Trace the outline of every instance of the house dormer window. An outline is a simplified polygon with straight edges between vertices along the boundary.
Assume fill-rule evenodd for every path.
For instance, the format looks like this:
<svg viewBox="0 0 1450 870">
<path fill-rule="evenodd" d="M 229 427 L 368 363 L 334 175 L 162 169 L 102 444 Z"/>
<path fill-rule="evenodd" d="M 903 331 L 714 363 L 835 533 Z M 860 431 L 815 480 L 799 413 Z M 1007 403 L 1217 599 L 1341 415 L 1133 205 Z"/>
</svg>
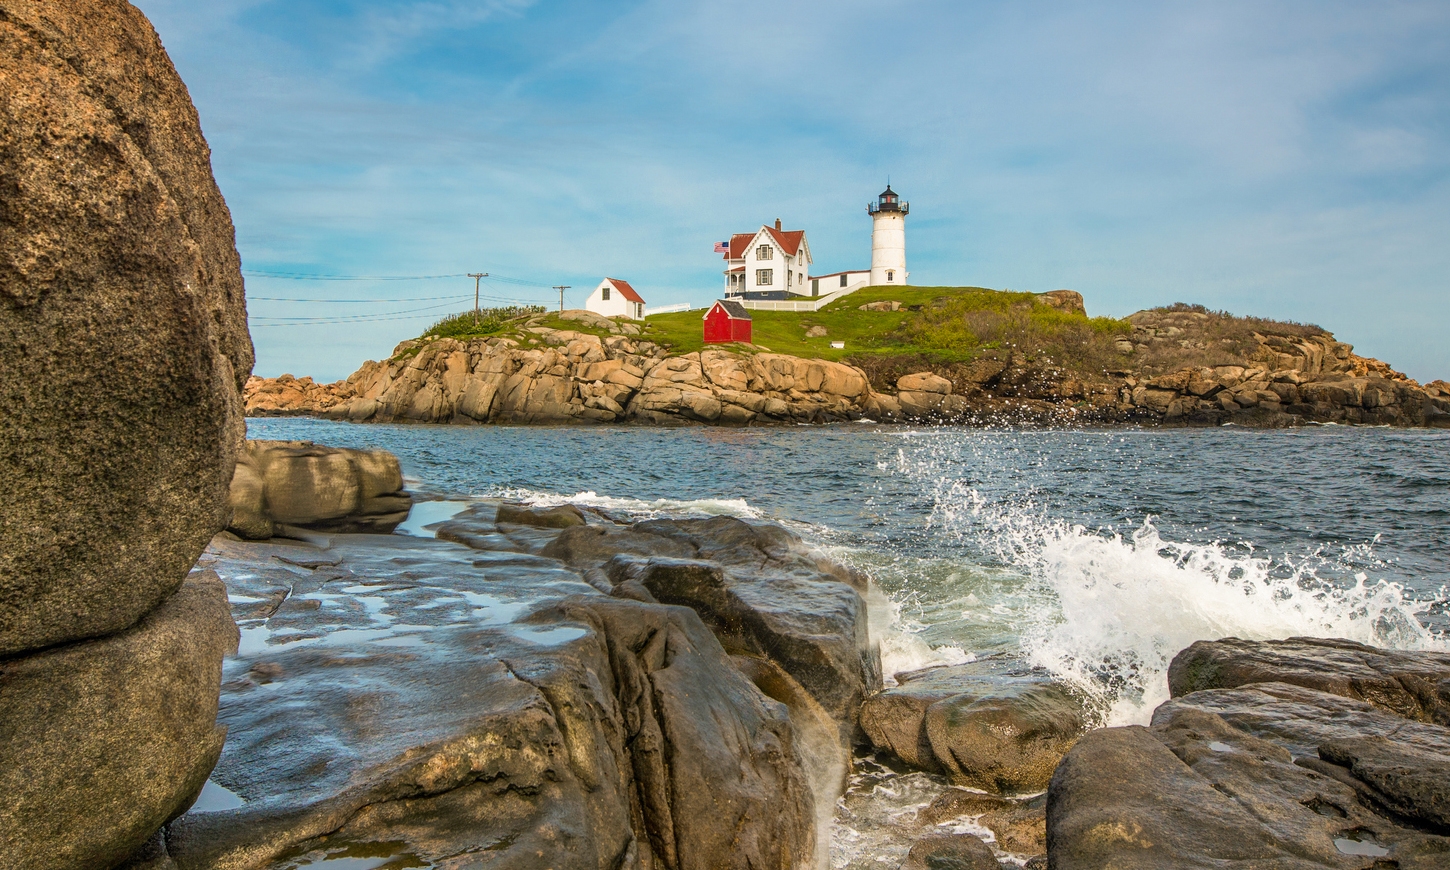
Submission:
<svg viewBox="0 0 1450 870">
<path fill-rule="evenodd" d="M 768 245 L 762 245 L 757 248 L 756 258 L 759 260 L 769 260 L 773 258 L 773 248 Z"/>
<path fill-rule="evenodd" d="M 610 299 L 611 287 L 605 286 L 602 290 L 602 301 L 609 301 Z"/>
</svg>

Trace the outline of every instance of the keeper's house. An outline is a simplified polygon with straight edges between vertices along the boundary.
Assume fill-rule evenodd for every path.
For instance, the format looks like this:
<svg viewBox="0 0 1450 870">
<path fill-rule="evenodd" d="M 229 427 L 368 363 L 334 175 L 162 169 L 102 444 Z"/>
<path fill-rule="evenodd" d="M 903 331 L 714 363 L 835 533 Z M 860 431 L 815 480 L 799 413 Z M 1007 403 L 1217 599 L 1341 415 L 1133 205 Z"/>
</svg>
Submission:
<svg viewBox="0 0 1450 870">
<path fill-rule="evenodd" d="M 804 230 L 784 231 L 778 218 L 773 227 L 763 225 L 755 233 L 734 233 L 728 243 L 720 243 L 716 249 L 726 261 L 724 294 L 727 299 L 785 299 L 791 294 L 806 295 L 809 268 L 812 260 Z"/>
<path fill-rule="evenodd" d="M 732 300 L 719 300 L 714 303 L 703 317 L 704 343 L 724 343 L 737 342 L 750 343 L 752 339 L 752 321 L 750 315 L 739 302 Z"/>
<path fill-rule="evenodd" d="M 623 317 L 633 320 L 643 320 L 645 316 L 645 302 L 629 283 L 620 279 L 606 278 L 596 288 L 588 298 L 584 306 L 586 310 L 608 317 Z"/>
</svg>

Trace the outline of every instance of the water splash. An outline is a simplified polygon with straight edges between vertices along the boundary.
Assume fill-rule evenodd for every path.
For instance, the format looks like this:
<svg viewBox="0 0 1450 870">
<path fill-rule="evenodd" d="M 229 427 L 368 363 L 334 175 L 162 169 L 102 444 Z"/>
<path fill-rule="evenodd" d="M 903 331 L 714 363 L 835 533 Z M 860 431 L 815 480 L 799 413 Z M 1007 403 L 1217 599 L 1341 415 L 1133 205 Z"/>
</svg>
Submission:
<svg viewBox="0 0 1450 870">
<path fill-rule="evenodd" d="M 1370 579 L 1364 571 L 1345 571 L 1346 564 L 1371 560 L 1371 546 L 1354 547 L 1353 560 L 1313 553 L 1296 560 L 1261 553 L 1246 545 L 1165 541 L 1150 516 L 1128 535 L 1096 531 L 1049 516 L 1046 508 L 1031 499 L 990 503 L 979 491 L 958 481 L 945 481 L 937 488 L 934 521 L 943 532 L 972 540 L 983 552 L 1027 576 L 1021 593 L 1033 603 L 1030 619 L 1022 626 L 1020 647 L 1031 664 L 1046 667 L 1083 694 L 1103 725 L 1145 723 L 1156 706 L 1168 699 L 1167 668 L 1173 656 L 1196 640 L 1221 638 L 1276 639 L 1297 636 L 1336 637 L 1397 649 L 1446 649 L 1446 638 L 1424 625 L 1423 617 L 1446 598 L 1419 599 L 1396 582 Z"/>
<path fill-rule="evenodd" d="M 742 498 L 714 498 L 683 500 L 661 498 L 652 500 L 622 497 L 602 496 L 591 490 L 567 495 L 529 489 L 512 487 L 498 489 L 485 494 L 489 497 L 543 507 L 571 504 L 592 507 L 625 515 L 637 520 L 665 517 L 694 517 L 729 516 L 745 519 L 759 519 L 764 515 Z"/>
</svg>

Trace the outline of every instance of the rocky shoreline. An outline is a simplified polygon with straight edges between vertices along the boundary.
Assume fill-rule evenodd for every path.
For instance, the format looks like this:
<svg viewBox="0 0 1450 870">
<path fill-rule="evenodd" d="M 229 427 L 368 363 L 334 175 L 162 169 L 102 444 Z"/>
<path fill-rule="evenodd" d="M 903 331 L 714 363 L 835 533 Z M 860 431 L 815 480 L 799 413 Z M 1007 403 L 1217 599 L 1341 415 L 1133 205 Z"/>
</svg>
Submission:
<svg viewBox="0 0 1450 870">
<path fill-rule="evenodd" d="M 1327 333 L 1255 334 L 1256 348 L 1226 364 L 1191 366 L 1156 373 L 1152 367 L 1091 375 L 1013 353 L 995 353 L 968 364 L 942 365 L 903 374 L 873 374 L 847 363 L 803 358 L 738 347 L 677 355 L 609 320 L 579 310 L 565 315 L 606 334 L 531 325 L 526 342 L 510 337 L 416 340 L 401 343 L 386 362 L 369 361 L 344 381 L 321 385 L 306 377 L 251 378 L 244 391 L 248 416 L 313 416 L 357 422 L 698 425 L 740 426 L 854 421 L 1045 425 L 1163 425 L 1281 427 L 1317 423 L 1450 427 L 1450 384 L 1440 380 L 1423 386 L 1379 361 L 1362 357 Z M 1132 315 L 1133 333 L 1118 340 L 1127 367 L 1134 353 L 1185 347 L 1207 354 L 1210 344 L 1194 331 L 1211 317 L 1196 311 L 1158 310 Z"/>
</svg>

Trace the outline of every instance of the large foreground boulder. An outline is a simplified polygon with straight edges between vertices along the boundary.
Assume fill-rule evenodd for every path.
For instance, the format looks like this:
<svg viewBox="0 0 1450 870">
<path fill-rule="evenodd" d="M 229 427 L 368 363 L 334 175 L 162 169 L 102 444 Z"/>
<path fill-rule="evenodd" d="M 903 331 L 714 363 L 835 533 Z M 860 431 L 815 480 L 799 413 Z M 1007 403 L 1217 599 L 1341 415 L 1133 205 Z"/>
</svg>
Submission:
<svg viewBox="0 0 1450 870">
<path fill-rule="evenodd" d="M 399 866 L 487 866 L 568 870 L 809 867 L 816 849 L 813 799 L 787 709 L 760 692 L 739 670 L 699 618 L 689 609 L 606 597 L 560 562 L 519 552 L 475 550 L 440 540 L 403 536 L 337 535 L 322 548 L 298 542 L 249 543 L 217 539 L 209 558 L 229 585 L 244 639 L 238 656 L 228 662 L 220 718 L 231 730 L 213 778 L 245 802 L 232 810 L 187 813 L 167 827 L 165 849 L 178 868 L 283 868 L 345 855 L 396 856 Z"/>
<path fill-rule="evenodd" d="M 1087 733 L 1058 766 L 1048 791 L 1047 842 L 1051 866 L 1065 870 L 1112 868 L 1372 868 L 1415 870 L 1450 866 L 1450 779 L 1450 728 L 1399 711 L 1401 697 L 1367 702 L 1358 698 L 1390 670 L 1403 675 L 1433 673 L 1441 664 L 1438 654 L 1393 652 L 1340 641 L 1249 642 L 1233 639 L 1195 645 L 1174 659 L 1175 688 L 1251 674 L 1308 676 L 1320 689 L 1283 682 L 1246 682 L 1231 688 L 1208 688 L 1177 696 L 1154 711 L 1151 727 L 1110 728 Z M 1317 676 L 1309 665 L 1312 649 L 1323 652 Z"/>
<path fill-rule="evenodd" d="M 215 724 L 223 657 L 235 649 L 238 635 L 229 613 L 225 588 L 213 573 L 200 570 L 164 604 L 125 632 L 0 662 L 0 831 L 0 865 L 31 870 L 113 866 L 126 858 L 166 822 L 186 810 L 201 789 L 222 748 L 225 729 Z"/>
<path fill-rule="evenodd" d="M 239 392 L 253 363 L 232 222 L 210 170 L 209 151 L 187 93 L 145 16 L 122 0 L 0 0 L 0 288 L 0 488 L 5 494 L 5 521 L 0 524 L 0 656 L 126 629 L 175 592 L 206 543 L 225 520 L 227 489 L 243 435 Z"/>
</svg>

